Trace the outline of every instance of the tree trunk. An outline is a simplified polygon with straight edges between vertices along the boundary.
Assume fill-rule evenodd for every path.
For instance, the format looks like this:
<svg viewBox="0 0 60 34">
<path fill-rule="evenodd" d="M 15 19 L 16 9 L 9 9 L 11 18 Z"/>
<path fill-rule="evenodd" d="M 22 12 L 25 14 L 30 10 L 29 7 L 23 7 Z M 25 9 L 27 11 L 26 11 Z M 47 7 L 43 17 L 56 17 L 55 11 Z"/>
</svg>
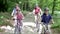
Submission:
<svg viewBox="0 0 60 34">
<path fill-rule="evenodd" d="M 53 16 L 55 8 L 56 2 L 56 0 L 54 0 L 53 2 L 52 13 Z"/>
</svg>

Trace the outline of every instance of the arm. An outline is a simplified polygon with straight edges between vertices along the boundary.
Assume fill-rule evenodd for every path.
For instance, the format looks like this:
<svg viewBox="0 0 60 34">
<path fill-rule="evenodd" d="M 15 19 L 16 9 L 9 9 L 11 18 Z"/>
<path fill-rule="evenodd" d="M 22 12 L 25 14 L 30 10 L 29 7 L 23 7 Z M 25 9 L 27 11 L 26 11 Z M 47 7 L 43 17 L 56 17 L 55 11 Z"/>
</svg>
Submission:
<svg viewBox="0 0 60 34">
<path fill-rule="evenodd" d="M 11 14 L 13 21 L 14 19 L 14 13 L 15 9 L 14 8 Z"/>
<path fill-rule="evenodd" d="M 54 21 L 52 17 L 51 15 L 50 18 L 50 23 L 53 24 L 54 22 Z"/>
<path fill-rule="evenodd" d="M 21 13 L 23 18 L 21 19 L 24 19 L 24 16 L 22 12 Z"/>
<path fill-rule="evenodd" d="M 32 13 L 35 15 L 35 11 L 34 9 Z"/>
<path fill-rule="evenodd" d="M 40 10 L 40 14 L 43 15 L 43 13 L 41 9 Z"/>
<path fill-rule="evenodd" d="M 23 18 L 24 20 L 24 15 L 22 13 Z"/>
<path fill-rule="evenodd" d="M 52 18 L 50 21 L 51 24 L 54 24 L 54 22 Z"/>
</svg>

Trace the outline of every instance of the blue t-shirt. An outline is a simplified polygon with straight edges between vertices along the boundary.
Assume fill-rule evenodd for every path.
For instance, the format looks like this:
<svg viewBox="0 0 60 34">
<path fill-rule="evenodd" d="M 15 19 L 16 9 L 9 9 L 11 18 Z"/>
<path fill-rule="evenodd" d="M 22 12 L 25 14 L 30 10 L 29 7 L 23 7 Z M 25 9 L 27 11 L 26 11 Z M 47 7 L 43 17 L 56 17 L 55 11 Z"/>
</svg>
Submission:
<svg viewBox="0 0 60 34">
<path fill-rule="evenodd" d="M 16 8 L 13 9 L 13 14 L 16 15 L 17 11 L 16 12 Z"/>
<path fill-rule="evenodd" d="M 44 24 L 48 24 L 49 22 L 52 18 L 50 14 L 47 16 L 46 16 L 45 12 L 42 16 L 42 21 Z"/>
</svg>

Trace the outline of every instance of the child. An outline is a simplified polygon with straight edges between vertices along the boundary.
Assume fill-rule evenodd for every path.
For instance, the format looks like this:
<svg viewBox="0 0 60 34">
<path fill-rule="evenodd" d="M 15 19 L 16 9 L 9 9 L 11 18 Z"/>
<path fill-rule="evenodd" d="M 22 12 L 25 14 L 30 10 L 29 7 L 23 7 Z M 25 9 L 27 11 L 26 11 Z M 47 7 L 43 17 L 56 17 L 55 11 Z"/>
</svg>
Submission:
<svg viewBox="0 0 60 34">
<path fill-rule="evenodd" d="M 22 32 L 20 32 L 21 30 L 21 28 L 23 24 L 22 25 L 23 14 L 22 14 L 18 5 L 17 3 L 13 11 L 11 17 L 12 15 L 14 20 L 15 26 L 14 24 L 15 28 L 14 34 L 18 34 Z"/>
<path fill-rule="evenodd" d="M 54 23 L 52 17 L 49 13 L 48 10 L 49 12 L 49 8 L 45 8 L 44 11 L 45 11 L 43 15 L 42 16 L 43 27 L 45 28 L 45 33 L 47 29 L 48 30 L 50 34 L 51 34 L 50 26 L 49 25 L 51 20 L 51 23 Z"/>
<path fill-rule="evenodd" d="M 13 20 L 14 20 L 14 26 L 15 26 L 17 22 L 16 13 L 17 13 L 16 8 L 19 7 L 17 3 L 15 7 L 13 10 L 11 15 Z"/>
<path fill-rule="evenodd" d="M 41 24 L 41 20 L 42 10 L 41 9 L 37 4 L 33 11 L 34 17 L 35 17 L 36 29 L 39 34 L 41 34 L 41 32 L 40 32 L 42 28 L 40 28 L 41 26 L 40 22 Z"/>
<path fill-rule="evenodd" d="M 35 18 L 36 28 L 37 26 L 37 22 L 41 22 L 38 20 L 41 19 L 42 12 L 41 8 L 37 5 L 36 6 L 33 11 L 33 13 Z"/>
<path fill-rule="evenodd" d="M 18 30 L 18 34 L 21 34 L 22 26 L 23 25 L 22 21 L 24 16 L 23 15 L 20 10 L 17 9 L 17 15 L 16 13 L 17 19 L 17 25 L 16 26 Z"/>
</svg>

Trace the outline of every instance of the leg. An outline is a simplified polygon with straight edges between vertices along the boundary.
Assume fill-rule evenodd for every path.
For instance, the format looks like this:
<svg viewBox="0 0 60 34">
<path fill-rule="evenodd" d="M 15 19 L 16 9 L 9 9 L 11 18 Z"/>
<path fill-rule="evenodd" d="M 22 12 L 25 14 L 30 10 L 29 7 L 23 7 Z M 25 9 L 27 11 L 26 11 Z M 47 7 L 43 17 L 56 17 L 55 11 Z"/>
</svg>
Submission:
<svg viewBox="0 0 60 34">
<path fill-rule="evenodd" d="M 14 34 L 17 34 L 17 28 L 18 30 L 17 24 L 15 27 Z"/>
<path fill-rule="evenodd" d="M 50 34 L 52 34 L 51 29 L 50 30 L 51 25 L 48 25 L 48 30 Z"/>
<path fill-rule="evenodd" d="M 52 34 L 51 31 L 50 26 L 52 25 L 45 24 L 45 34 Z"/>
<path fill-rule="evenodd" d="M 40 24 L 37 23 L 37 32 L 39 32 L 40 28 Z"/>
<path fill-rule="evenodd" d="M 45 34 L 51 34 L 50 25 L 46 24 L 45 25 L 46 29 L 45 30 Z"/>
<path fill-rule="evenodd" d="M 36 24 L 37 17 L 35 14 L 34 18 L 35 16 L 35 22 Z"/>
<path fill-rule="evenodd" d="M 17 28 L 18 30 L 17 24 L 17 20 L 14 20 L 15 24 L 14 25 L 15 27 L 14 34 L 17 34 Z"/>
<path fill-rule="evenodd" d="M 21 34 L 21 28 L 22 27 L 18 26 L 18 34 Z"/>
<path fill-rule="evenodd" d="M 45 34 L 46 34 L 47 26 L 47 24 L 45 24 L 43 25 L 44 33 Z"/>
<path fill-rule="evenodd" d="M 15 27 L 17 23 L 17 19 L 15 15 L 14 18 L 15 19 L 14 21 L 14 25 Z"/>
<path fill-rule="evenodd" d="M 22 29 L 22 25 L 23 25 L 21 20 L 19 20 L 19 34 L 21 34 Z"/>
<path fill-rule="evenodd" d="M 37 17 L 36 22 L 37 32 L 39 32 L 40 28 L 40 24 L 41 26 L 40 22 L 41 24 L 40 17 L 38 14 L 37 16 L 36 19 Z"/>
<path fill-rule="evenodd" d="M 17 28 L 16 33 L 19 34 L 19 20 L 17 20 L 17 27 L 16 25 Z"/>
<path fill-rule="evenodd" d="M 22 27 L 20 25 L 19 30 L 20 33 L 19 34 L 23 33 L 22 32 Z"/>
<path fill-rule="evenodd" d="M 36 27 L 37 29 L 37 16 L 35 14 L 35 19 Z"/>
<path fill-rule="evenodd" d="M 42 24 L 39 25 L 39 30 L 38 34 L 41 34 L 42 32 Z"/>
</svg>

